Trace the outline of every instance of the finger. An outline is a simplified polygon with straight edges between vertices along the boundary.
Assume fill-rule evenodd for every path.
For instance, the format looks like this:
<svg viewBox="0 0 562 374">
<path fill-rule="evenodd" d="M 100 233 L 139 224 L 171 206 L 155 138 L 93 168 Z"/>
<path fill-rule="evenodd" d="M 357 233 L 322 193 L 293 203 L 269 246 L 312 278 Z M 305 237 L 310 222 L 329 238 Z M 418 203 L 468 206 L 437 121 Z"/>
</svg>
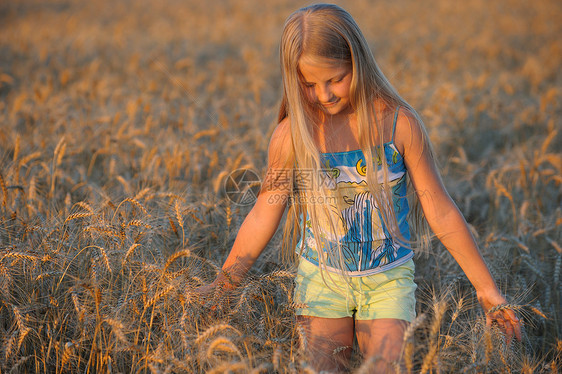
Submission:
<svg viewBox="0 0 562 374">
<path fill-rule="evenodd" d="M 507 330 L 506 321 L 505 321 L 502 319 L 497 319 L 496 321 L 501 332 L 505 334 L 507 334 Z"/>
<path fill-rule="evenodd" d="M 490 328 L 495 324 L 501 329 L 503 326 L 503 319 L 497 315 L 495 314 L 491 314 L 486 317 L 486 325 L 489 329 Z"/>
<path fill-rule="evenodd" d="M 505 310 L 503 314 L 503 317 L 510 323 L 512 330 L 512 332 L 519 341 L 521 341 L 521 322 L 515 313 L 511 310 Z"/>
<path fill-rule="evenodd" d="M 513 322 L 519 322 L 519 318 L 516 315 L 512 310 L 504 310 L 503 313 L 503 317 L 508 319 Z"/>
<path fill-rule="evenodd" d="M 491 328 L 493 319 L 492 318 L 490 315 L 486 315 L 486 326 L 487 328 Z"/>
<path fill-rule="evenodd" d="M 503 315 L 502 317 L 501 313 L 495 312 L 496 313 L 491 313 L 487 315 L 487 319 L 488 319 L 492 322 L 497 321 L 495 322 L 500 322 L 498 321 L 503 320 Z"/>
<path fill-rule="evenodd" d="M 514 330 L 513 326 L 510 322 L 506 321 L 504 326 L 505 330 L 505 334 L 507 335 L 508 339 L 508 343 L 510 342 L 514 334 Z"/>
<path fill-rule="evenodd" d="M 518 340 L 521 341 L 521 324 L 520 319 L 516 316 L 514 312 L 510 310 L 507 310 L 505 314 L 510 322 L 512 326 L 514 335 L 515 335 Z"/>
<path fill-rule="evenodd" d="M 515 335 L 518 341 L 520 341 L 522 340 L 521 329 L 521 324 L 518 322 L 515 326 Z"/>
<path fill-rule="evenodd" d="M 496 314 L 495 313 L 490 315 L 489 314 L 490 323 L 489 327 L 490 326 L 496 325 L 499 329 L 501 332 L 505 334 L 507 330 L 506 322 L 507 324 L 507 322 L 500 313 Z"/>
<path fill-rule="evenodd" d="M 512 321 L 510 318 L 506 318 L 505 319 L 506 315 L 502 315 L 493 319 L 498 325 L 501 331 L 505 334 L 506 338 L 506 343 L 510 345 L 514 335 L 519 340 L 521 340 L 521 332 L 519 319 L 517 317 L 516 321 Z"/>
<path fill-rule="evenodd" d="M 515 324 L 511 322 L 509 324 L 508 338 L 507 342 L 508 346 L 511 342 L 514 335 L 519 340 L 521 340 L 520 329 L 519 323 Z"/>
</svg>

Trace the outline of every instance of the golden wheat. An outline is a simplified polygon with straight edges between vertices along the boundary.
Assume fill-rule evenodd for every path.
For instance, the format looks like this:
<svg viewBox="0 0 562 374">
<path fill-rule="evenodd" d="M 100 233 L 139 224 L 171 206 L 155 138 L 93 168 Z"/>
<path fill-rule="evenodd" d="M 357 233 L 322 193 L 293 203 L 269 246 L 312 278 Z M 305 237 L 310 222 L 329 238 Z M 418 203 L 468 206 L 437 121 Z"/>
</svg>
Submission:
<svg viewBox="0 0 562 374">
<path fill-rule="evenodd" d="M 110 2 L 96 0 L 81 4 L 44 3 L 40 8 L 29 2 L 5 3 L 0 10 L 9 22 L 0 23 L 3 62 L 0 68 L 0 301 L 0 372 L 246 372 L 313 373 L 306 354 L 306 338 L 295 322 L 292 295 L 292 271 L 280 270 L 278 251 L 281 239 L 277 234 L 237 292 L 205 304 L 194 289 L 214 279 L 249 208 L 234 205 L 220 188 L 231 170 L 251 168 L 262 175 L 267 162 L 268 139 L 275 130 L 280 78 L 276 53 L 282 22 L 296 5 L 276 0 L 269 2 Z M 404 359 L 406 372 L 558 372 L 562 366 L 561 319 L 562 165 L 559 68 L 562 63 L 560 5 L 553 0 L 538 2 L 469 0 L 458 6 L 439 0 L 431 5 L 409 0 L 402 2 L 342 2 L 357 19 L 386 74 L 405 98 L 423 114 L 450 193 L 465 214 L 493 274 L 508 297 L 510 307 L 525 323 L 522 343 L 505 344 L 498 328 L 486 329 L 484 316 L 471 286 L 441 245 L 416 261 L 418 315 L 404 336 Z M 363 362 L 354 346 L 350 371 L 367 370 L 373 362 Z"/>
</svg>

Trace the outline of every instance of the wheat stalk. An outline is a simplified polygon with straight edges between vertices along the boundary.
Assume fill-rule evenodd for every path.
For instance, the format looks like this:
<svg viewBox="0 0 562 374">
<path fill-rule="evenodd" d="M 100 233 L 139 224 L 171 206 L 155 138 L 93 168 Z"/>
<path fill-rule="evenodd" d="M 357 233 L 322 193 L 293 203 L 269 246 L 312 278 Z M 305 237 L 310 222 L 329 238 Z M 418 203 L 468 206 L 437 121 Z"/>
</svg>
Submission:
<svg viewBox="0 0 562 374">
<path fill-rule="evenodd" d="M 164 267 L 164 271 L 166 271 L 171 264 L 178 259 L 182 257 L 187 257 L 191 256 L 191 251 L 188 249 L 183 249 L 183 250 L 176 252 L 168 258 Z"/>
<path fill-rule="evenodd" d="M 223 336 L 219 336 L 212 341 L 209 346 L 206 353 L 206 357 L 209 359 L 213 357 L 215 351 L 219 351 L 236 354 L 238 357 L 242 358 L 242 354 L 233 342 L 229 339 Z"/>
<path fill-rule="evenodd" d="M 53 198 L 54 194 L 56 177 L 57 172 L 57 168 L 61 163 L 65 153 L 66 147 L 65 137 L 63 136 L 60 140 L 55 148 L 54 153 L 51 172 L 51 181 L 49 193 L 49 197 Z"/>
<path fill-rule="evenodd" d="M 5 208 L 7 205 L 7 190 L 6 185 L 1 172 L 0 175 L 0 188 L 2 191 L 3 195 L 2 202 L 2 206 Z"/>
<path fill-rule="evenodd" d="M 139 200 L 143 199 L 144 197 L 152 191 L 150 187 L 149 189 L 148 187 L 143 189 L 136 194 L 133 199 L 138 201 Z"/>
<path fill-rule="evenodd" d="M 33 355 L 29 355 L 25 356 L 22 356 L 10 369 L 9 374 L 14 373 L 20 373 L 19 368 L 31 358 L 35 356 Z"/>
<path fill-rule="evenodd" d="M 248 368 L 247 364 L 246 364 L 242 362 L 231 362 L 227 363 L 224 363 L 208 371 L 209 374 L 233 373 L 239 372 L 240 371 L 245 372 Z"/>
<path fill-rule="evenodd" d="M 212 326 L 205 330 L 206 331 L 202 334 L 196 339 L 194 340 L 195 344 L 199 344 L 207 339 L 211 336 L 215 334 L 220 331 L 227 330 L 231 330 L 237 334 L 238 336 L 242 336 L 242 333 L 238 330 L 232 326 L 227 324 L 218 324 Z"/>
<path fill-rule="evenodd" d="M 96 260 L 97 260 L 101 259 L 105 267 L 110 273 L 112 272 L 109 259 L 104 248 L 99 246 L 92 246 L 92 247 L 97 249 L 98 256 L 96 256 Z"/>
<path fill-rule="evenodd" d="M 160 299 L 165 296 L 176 287 L 173 285 L 168 285 L 168 286 L 154 295 L 147 303 L 145 307 L 146 308 L 150 307 L 151 306 L 157 302 Z"/>
<path fill-rule="evenodd" d="M 142 245 L 138 243 L 133 243 L 128 249 L 124 257 L 122 263 L 122 267 L 126 263 L 128 259 L 132 254 L 135 250 L 137 248 Z"/>
<path fill-rule="evenodd" d="M 131 344 L 128 340 L 123 332 L 124 328 L 123 324 L 119 321 L 115 319 L 110 318 L 106 318 L 105 321 L 107 323 L 112 327 L 113 332 L 120 342 L 129 347 Z"/>
<path fill-rule="evenodd" d="M 439 368 L 440 366 L 439 358 L 438 354 L 439 350 L 439 334 L 444 314 L 447 308 L 445 301 L 434 299 L 432 309 L 433 307 L 434 314 L 432 323 L 430 327 L 429 342 L 429 349 L 423 360 L 420 373 L 425 373 L 435 367 Z"/>
<path fill-rule="evenodd" d="M 176 218 L 182 230 L 182 246 L 184 246 L 185 240 L 185 236 L 184 223 L 182 215 L 180 211 L 180 208 L 178 200 L 177 199 L 174 205 L 174 208 L 176 216 Z"/>
<path fill-rule="evenodd" d="M 148 224 L 139 219 L 135 219 L 130 221 L 123 227 L 135 226 L 133 227 L 144 227 L 148 229 L 149 229 L 153 228 Z"/>
<path fill-rule="evenodd" d="M 14 330 L 4 345 L 4 355 L 6 360 L 8 360 L 8 359 L 11 355 L 14 343 L 16 339 L 18 332 L 18 330 Z"/>
<path fill-rule="evenodd" d="M 71 296 L 74 307 L 76 312 L 78 316 L 78 321 L 83 321 L 85 314 L 86 316 L 86 311 L 84 307 L 80 303 L 78 294 L 74 291 L 71 291 Z"/>
<path fill-rule="evenodd" d="M 65 367 L 67 362 L 70 360 L 72 353 L 74 350 L 74 344 L 71 342 L 67 342 L 65 345 L 62 356 L 61 363 L 61 370 L 64 370 L 64 366 Z"/>
<path fill-rule="evenodd" d="M 515 304 L 499 304 L 489 309 L 486 313 L 487 315 L 492 314 L 499 311 L 510 310 L 519 311 L 524 308 L 523 307 L 523 306 Z"/>
<path fill-rule="evenodd" d="M 272 365 L 273 364 L 265 362 L 267 363 L 263 363 L 259 366 L 251 370 L 249 373 L 252 374 L 269 373 L 273 371 L 271 370 L 275 370 Z"/>
<path fill-rule="evenodd" d="M 13 163 L 15 164 L 19 156 L 20 150 L 20 142 L 21 138 L 19 134 L 17 134 L 16 137 L 14 144 L 13 158 L 12 159 Z"/>
<path fill-rule="evenodd" d="M 13 258 L 30 261 L 34 262 L 39 259 L 37 257 L 20 252 L 8 252 L 3 255 L 0 259 L 0 263 L 2 263 L 3 262 L 5 258 Z"/>
<path fill-rule="evenodd" d="M 410 323 L 405 331 L 403 339 L 404 351 L 403 356 L 406 367 L 409 373 L 411 373 L 413 369 L 414 345 L 413 339 L 415 331 L 426 322 L 427 314 L 420 314 Z"/>
<path fill-rule="evenodd" d="M 94 213 L 94 209 L 91 206 L 91 205 L 86 202 L 82 201 L 75 203 L 74 206 L 77 206 L 88 211 L 88 212 L 93 214 Z"/>
<path fill-rule="evenodd" d="M 141 210 L 145 215 L 150 216 L 147 211 L 142 204 L 138 201 L 132 198 L 126 198 L 122 201 L 121 201 L 115 210 L 115 212 L 111 220 L 113 222 L 114 219 L 121 206 L 125 203 L 128 202 L 134 206 L 135 206 Z"/>
<path fill-rule="evenodd" d="M 78 219 L 80 218 L 84 218 L 92 216 L 92 213 L 88 212 L 89 213 L 75 213 L 70 215 L 65 219 L 64 223 L 66 223 L 72 220 Z"/>
</svg>

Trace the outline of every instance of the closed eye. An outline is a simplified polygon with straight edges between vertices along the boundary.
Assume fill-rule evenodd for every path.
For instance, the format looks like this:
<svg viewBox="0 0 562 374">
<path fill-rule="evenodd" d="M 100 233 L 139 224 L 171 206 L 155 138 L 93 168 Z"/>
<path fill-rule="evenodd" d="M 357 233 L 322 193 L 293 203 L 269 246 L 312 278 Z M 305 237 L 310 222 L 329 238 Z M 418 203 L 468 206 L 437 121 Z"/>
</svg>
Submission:
<svg viewBox="0 0 562 374">
<path fill-rule="evenodd" d="M 347 75 L 348 74 L 346 74 L 342 76 L 337 78 L 332 79 L 332 83 L 337 83 L 342 82 Z"/>
</svg>

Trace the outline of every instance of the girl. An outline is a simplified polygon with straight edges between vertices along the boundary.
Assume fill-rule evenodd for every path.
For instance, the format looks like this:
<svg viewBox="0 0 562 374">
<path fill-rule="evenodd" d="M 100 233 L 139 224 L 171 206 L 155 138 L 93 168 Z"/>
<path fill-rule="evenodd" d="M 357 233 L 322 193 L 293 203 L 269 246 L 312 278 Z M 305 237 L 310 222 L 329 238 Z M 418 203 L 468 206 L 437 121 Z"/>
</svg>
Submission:
<svg viewBox="0 0 562 374">
<path fill-rule="evenodd" d="M 319 370 L 344 370 L 355 335 L 364 357 L 379 356 L 381 364 L 380 372 L 386 372 L 391 363 L 400 362 L 404 330 L 415 316 L 413 246 L 410 227 L 419 227 L 405 220 L 409 211 L 407 181 L 408 177 L 429 226 L 460 265 L 475 288 L 480 302 L 485 311 L 506 302 L 491 276 L 463 217 L 445 190 L 433 158 L 431 146 L 422 122 L 415 110 L 403 100 L 381 72 L 358 26 L 346 11 L 335 5 L 318 4 L 301 9 L 292 14 L 285 23 L 280 49 L 284 92 L 277 126 L 269 143 L 267 175 L 257 201 L 240 228 L 232 249 L 220 273 L 213 283 L 199 289 L 200 294 L 208 294 L 219 288 L 234 288 L 240 282 L 276 231 L 285 209 L 289 206 L 285 231 L 284 249 L 299 255 L 298 273 L 295 282 L 295 299 L 298 322 L 304 330 L 314 366 Z M 520 322 L 510 309 L 487 314 L 487 322 L 497 321 L 510 338 L 514 334 L 520 339 Z"/>
</svg>

